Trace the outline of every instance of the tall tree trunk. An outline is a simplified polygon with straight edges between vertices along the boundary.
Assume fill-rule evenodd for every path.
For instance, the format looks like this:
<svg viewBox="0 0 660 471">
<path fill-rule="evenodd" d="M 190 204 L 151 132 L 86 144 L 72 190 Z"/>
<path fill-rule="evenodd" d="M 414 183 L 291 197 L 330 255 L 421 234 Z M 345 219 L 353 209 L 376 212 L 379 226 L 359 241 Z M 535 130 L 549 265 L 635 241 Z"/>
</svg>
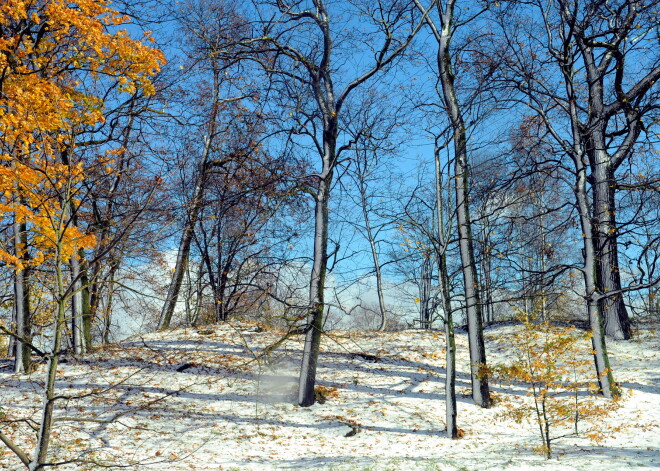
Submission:
<svg viewBox="0 0 660 471">
<path fill-rule="evenodd" d="M 594 239 L 595 229 L 592 221 L 596 221 L 591 212 L 594 207 L 587 192 L 587 166 L 582 128 L 579 118 L 578 95 L 575 89 L 574 80 L 575 71 L 573 66 L 576 62 L 570 46 L 571 40 L 566 36 L 563 41 L 564 51 L 559 59 L 565 87 L 569 111 L 572 140 L 570 148 L 566 145 L 564 149 L 573 162 L 575 177 L 574 193 L 583 237 L 584 265 L 582 272 L 585 284 L 585 297 L 592 336 L 592 341 L 597 378 L 601 392 L 607 398 L 618 396 L 619 392 L 613 377 L 609 362 L 604 331 L 603 321 L 599 305 L 601 298 L 597 281 L 597 256 L 598 250 Z M 554 132 L 551 126 L 550 131 Z"/>
<path fill-rule="evenodd" d="M 88 272 L 88 263 L 85 258 L 84 249 L 79 251 L 81 261 L 80 266 L 81 273 L 80 277 L 81 291 L 81 299 L 83 339 L 83 347 L 84 351 L 90 351 L 93 347 L 93 337 L 92 332 L 93 316 L 91 304 L 90 283 Z"/>
<path fill-rule="evenodd" d="M 469 167 L 467 151 L 466 127 L 461 112 L 455 89 L 450 50 L 450 43 L 452 38 L 455 0 L 449 0 L 444 11 L 438 7 L 442 23 L 442 29 L 440 34 L 437 59 L 445 107 L 453 128 L 454 164 L 457 220 L 467 316 L 473 400 L 477 405 L 486 408 L 490 407 L 491 401 L 487 376 L 483 374 L 486 358 L 480 297 L 474 253 L 472 233 L 472 224 L 469 208 Z"/>
<path fill-rule="evenodd" d="M 14 349 L 15 356 L 14 369 L 15 373 L 26 373 L 30 372 L 31 364 L 31 349 L 27 342 L 31 342 L 31 318 L 29 296 L 29 270 L 27 267 L 26 253 L 28 240 L 27 239 L 27 225 L 23 222 L 15 221 L 13 226 L 14 234 L 14 245 L 16 257 L 20 260 L 24 262 L 24 266 L 20 269 L 15 270 L 14 279 L 14 308 L 16 325 L 15 330 L 19 338 L 15 340 Z"/>
<path fill-rule="evenodd" d="M 75 254 L 70 258 L 70 265 L 73 291 L 71 299 L 72 325 L 72 334 L 73 346 L 75 354 L 83 354 L 85 343 L 84 339 L 83 310 L 82 295 L 80 275 L 80 262 Z"/>
<path fill-rule="evenodd" d="M 445 382 L 446 402 L 446 415 L 447 437 L 453 439 L 458 438 L 456 391 L 455 385 L 456 367 L 456 347 L 454 331 L 454 325 L 450 294 L 450 288 L 449 279 L 446 262 L 446 252 L 439 257 L 439 268 L 440 284 L 443 301 L 443 306 L 445 313 L 446 366 L 446 378 Z"/>
<path fill-rule="evenodd" d="M 635 141 L 640 131 L 639 120 L 629 104 L 635 102 L 635 97 L 625 98 L 621 96 L 625 52 L 619 50 L 620 40 L 612 40 L 605 54 L 599 55 L 595 45 L 591 37 L 593 32 L 588 32 L 581 26 L 576 29 L 577 45 L 582 54 L 588 89 L 588 120 L 582 128 L 591 170 L 593 231 L 591 235 L 594 249 L 597 288 L 601 296 L 599 306 L 607 334 L 618 339 L 631 339 L 630 321 L 621 290 L 621 282 L 618 259 L 615 192 L 616 184 L 614 176 L 618 166 L 632 153 Z M 628 108 L 625 117 L 629 128 L 617 138 L 621 144 L 613 157 L 608 151 L 613 144 L 607 136 L 608 122 L 611 118 L 606 110 L 604 94 L 606 88 L 613 85 L 617 92 L 619 104 Z M 619 11 L 616 24 L 608 33 L 608 38 L 627 34 L 633 27 L 638 8 L 631 3 Z M 656 67 L 644 80 L 651 81 L 647 89 L 657 80 L 660 68 Z M 570 21 L 574 20 L 571 7 L 565 6 L 561 13 Z M 616 70 L 615 84 L 606 83 L 608 70 Z M 639 82 L 633 89 L 643 90 Z M 617 293 L 610 296 L 611 291 Z M 615 58 L 615 64 L 610 63 Z"/>
<path fill-rule="evenodd" d="M 483 373 L 483 368 L 486 364 L 486 357 L 483 333 L 483 325 L 478 281 L 474 257 L 471 228 L 471 221 L 468 206 L 468 175 L 467 156 L 464 149 L 465 143 L 464 129 L 462 135 L 456 136 L 462 142 L 463 150 L 456 157 L 455 173 L 456 177 L 456 192 L 457 220 L 459 235 L 459 246 L 461 257 L 467 315 L 473 401 L 481 407 L 488 408 L 491 404 L 488 379 Z"/>
<path fill-rule="evenodd" d="M 616 339 L 631 339 L 631 326 L 628 314 L 621 291 L 621 281 L 618 258 L 616 214 L 615 193 L 615 181 L 611 166 L 607 164 L 609 158 L 604 151 L 595 151 L 595 165 L 592 171 L 593 185 L 593 212 L 594 216 L 593 239 L 596 267 L 596 281 L 599 291 L 603 296 L 599 304 L 606 334 Z M 611 291 L 618 293 L 610 296 Z"/>
<path fill-rule="evenodd" d="M 161 313 L 158 326 L 158 330 L 168 329 L 170 325 L 172 316 L 177 302 L 183 279 L 188 263 L 190 253 L 191 243 L 193 239 L 194 229 L 198 219 L 202 204 L 207 168 L 208 155 L 210 152 L 210 138 L 207 137 L 203 156 L 199 166 L 199 172 L 196 183 L 190 209 L 188 213 L 178 249 L 176 262 L 174 271 Z"/>
<path fill-rule="evenodd" d="M 435 149 L 436 191 L 437 221 L 438 226 L 437 231 L 438 240 L 441 245 L 437 253 L 438 263 L 439 280 L 444 312 L 446 351 L 446 379 L 445 383 L 446 401 L 446 427 L 447 437 L 453 439 L 458 438 L 456 391 L 455 387 L 456 365 L 456 346 L 454 332 L 454 325 L 451 301 L 450 281 L 447 268 L 446 257 L 448 242 L 443 214 L 444 214 L 444 200 L 442 196 L 442 178 L 440 162 L 439 149 Z"/>
<path fill-rule="evenodd" d="M 53 419 L 54 408 L 56 399 L 55 390 L 55 384 L 59 359 L 61 351 L 63 333 L 66 323 L 66 303 L 63 274 L 61 268 L 61 241 L 56 250 L 55 264 L 57 297 L 57 308 L 52 349 L 49 359 L 48 366 L 48 372 L 44 389 L 44 403 L 42 409 L 40 427 L 37 436 L 37 442 L 34 459 L 30 465 L 30 470 L 42 470 L 47 462 L 47 456 L 50 442 Z"/>
<path fill-rule="evenodd" d="M 586 185 L 587 180 L 585 166 L 577 156 L 581 155 L 577 152 L 574 158 L 577 172 L 575 190 L 582 231 L 584 235 L 583 239 L 584 247 L 584 265 L 583 272 L 585 283 L 585 293 L 592 336 L 592 341 L 597 378 L 599 383 L 600 390 L 605 397 L 610 399 L 619 395 L 619 391 L 614 380 L 608 357 L 601 311 L 598 305 L 603 296 L 599 291 L 596 281 L 597 277 L 596 252 L 592 238 L 594 233 L 591 221 L 589 203 Z"/>
<path fill-rule="evenodd" d="M 328 209 L 332 172 L 325 164 L 333 161 L 329 159 L 324 159 L 324 164 L 325 170 L 318 187 L 315 200 L 315 219 L 314 258 L 310 283 L 310 310 L 308 317 L 301 369 L 299 380 L 299 391 L 298 402 L 300 406 L 305 407 L 313 405 L 315 401 L 314 389 L 319 352 L 322 334 L 324 306 L 324 291 L 328 257 L 327 251 L 328 241 Z M 331 151 L 334 153 L 334 146 Z"/>
<path fill-rule="evenodd" d="M 454 31 L 454 11 L 456 0 L 449 0 L 435 4 L 440 22 L 440 28 L 427 16 L 427 12 L 418 0 L 414 0 L 418 9 L 424 13 L 426 23 L 430 28 L 438 44 L 437 57 L 437 65 L 441 87 L 441 97 L 453 131 L 455 191 L 456 197 L 456 210 L 465 297 L 471 365 L 472 395 L 474 402 L 481 407 L 487 408 L 491 406 L 491 401 L 487 375 L 483 375 L 483 368 L 486 364 L 486 358 L 483 334 L 483 322 L 479 289 L 472 237 L 472 223 L 469 210 L 469 167 L 467 151 L 467 131 L 454 85 L 455 79 L 452 67 L 452 60 L 450 45 Z"/>
</svg>

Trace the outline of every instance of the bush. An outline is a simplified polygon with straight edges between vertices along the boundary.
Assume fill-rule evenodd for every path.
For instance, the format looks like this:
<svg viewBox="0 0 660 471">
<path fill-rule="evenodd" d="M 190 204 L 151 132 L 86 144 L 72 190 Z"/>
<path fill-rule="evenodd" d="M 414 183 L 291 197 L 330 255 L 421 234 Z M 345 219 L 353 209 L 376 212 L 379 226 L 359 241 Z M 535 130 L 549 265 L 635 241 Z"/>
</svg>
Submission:
<svg viewBox="0 0 660 471">
<path fill-rule="evenodd" d="M 501 402 L 505 409 L 502 415 L 513 419 L 518 423 L 525 421 L 536 422 L 542 444 L 534 449 L 548 459 L 551 457 L 553 440 L 581 434 L 596 442 L 604 438 L 602 421 L 594 425 L 594 419 L 602 419 L 618 407 L 618 401 L 604 402 L 595 396 L 598 390 L 597 384 L 586 379 L 593 376 L 593 353 L 587 345 L 591 334 L 580 331 L 574 327 L 561 327 L 547 322 L 538 322 L 523 313 L 519 318 L 522 327 L 501 342 L 512 342 L 517 358 L 510 364 L 493 366 L 488 371 L 489 375 L 500 382 L 523 383 L 527 388 L 530 399 L 522 404 L 513 404 L 510 400 Z M 581 432 L 579 424 L 584 424 Z"/>
</svg>

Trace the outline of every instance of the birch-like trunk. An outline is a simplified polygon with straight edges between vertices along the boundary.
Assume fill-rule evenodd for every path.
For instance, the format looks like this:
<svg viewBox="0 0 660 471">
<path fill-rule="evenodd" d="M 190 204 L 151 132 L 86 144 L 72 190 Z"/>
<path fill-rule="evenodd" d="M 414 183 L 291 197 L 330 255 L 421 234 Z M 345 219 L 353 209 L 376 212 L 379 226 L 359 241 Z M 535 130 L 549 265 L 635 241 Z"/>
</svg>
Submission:
<svg viewBox="0 0 660 471">
<path fill-rule="evenodd" d="M 71 276 L 73 283 L 72 287 L 73 291 L 71 299 L 72 325 L 72 336 L 74 352 L 79 355 L 85 353 L 84 328 L 82 293 L 80 275 L 80 263 L 75 253 L 71 258 L 70 262 Z"/>
</svg>

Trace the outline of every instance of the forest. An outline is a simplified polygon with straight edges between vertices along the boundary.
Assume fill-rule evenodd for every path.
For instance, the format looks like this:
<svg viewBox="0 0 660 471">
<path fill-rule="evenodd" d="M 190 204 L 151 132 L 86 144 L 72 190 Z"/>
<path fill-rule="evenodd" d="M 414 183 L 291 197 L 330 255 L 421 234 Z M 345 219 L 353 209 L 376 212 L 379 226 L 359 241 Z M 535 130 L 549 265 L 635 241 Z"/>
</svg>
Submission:
<svg viewBox="0 0 660 471">
<path fill-rule="evenodd" d="M 88 0 L 0 0 L 0 467 L 4 469 L 377 469 L 618 469 L 660 466 L 660 159 L 660 0 Z"/>
</svg>

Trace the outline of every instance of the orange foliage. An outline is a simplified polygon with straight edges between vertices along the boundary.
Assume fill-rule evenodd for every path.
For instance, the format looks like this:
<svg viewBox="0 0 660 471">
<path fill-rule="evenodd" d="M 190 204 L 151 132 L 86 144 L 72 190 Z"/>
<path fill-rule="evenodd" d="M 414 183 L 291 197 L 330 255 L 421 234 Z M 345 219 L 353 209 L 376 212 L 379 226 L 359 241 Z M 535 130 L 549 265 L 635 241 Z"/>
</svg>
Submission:
<svg viewBox="0 0 660 471">
<path fill-rule="evenodd" d="M 141 40 L 132 39 L 122 27 L 129 19 L 113 10 L 105 0 L 79 0 L 74 3 L 64 0 L 3 0 L 0 6 L 0 155 L 0 212 L 12 215 L 19 221 L 28 223 L 37 252 L 30 262 L 34 265 L 41 263 L 45 254 L 58 248 L 60 260 L 70 257 L 77 249 L 91 247 L 94 242 L 93 236 L 82 233 L 68 221 L 66 206 L 75 207 L 77 189 L 84 178 L 84 170 L 81 165 L 66 165 L 61 155 L 75 151 L 74 135 L 78 130 L 103 122 L 104 103 L 102 97 L 95 94 L 96 84 L 102 79 L 122 92 L 152 94 L 154 90 L 151 79 L 165 61 L 162 53 L 144 43 L 153 40 L 147 33 Z M 0 260 L 21 269 L 21 253 L 13 255 L 0 250 Z"/>
</svg>

